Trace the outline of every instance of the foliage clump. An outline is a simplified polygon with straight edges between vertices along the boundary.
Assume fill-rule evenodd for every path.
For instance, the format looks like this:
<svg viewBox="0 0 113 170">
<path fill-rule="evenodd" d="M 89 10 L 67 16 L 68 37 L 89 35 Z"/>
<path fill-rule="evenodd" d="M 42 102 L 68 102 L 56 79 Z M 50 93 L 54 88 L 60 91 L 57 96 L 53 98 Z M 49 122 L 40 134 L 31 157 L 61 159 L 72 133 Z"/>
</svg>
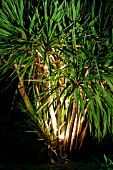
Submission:
<svg viewBox="0 0 113 170">
<path fill-rule="evenodd" d="M 24 131 L 37 134 L 37 141 L 42 141 L 43 145 L 41 152 L 42 153 L 48 152 L 47 156 L 52 159 L 54 153 L 60 157 L 64 156 L 75 155 L 76 151 L 79 151 L 81 147 L 88 128 L 89 128 L 92 135 L 100 141 L 108 134 L 112 134 L 113 118 L 112 114 L 113 112 L 113 80 L 112 55 L 113 57 L 112 46 L 113 42 L 110 23 L 112 23 L 112 1 L 104 2 L 101 0 L 98 3 L 94 0 L 92 2 L 77 0 L 70 0 L 69 2 L 65 0 L 43 0 L 30 1 L 22 0 L 2 0 L 2 4 L 0 8 L 0 65 L 1 79 L 10 68 L 11 70 L 12 83 L 15 76 L 18 80 L 18 87 L 15 94 L 20 93 L 22 100 L 18 100 L 18 106 L 25 115 L 24 126 Z M 14 107 L 17 101 L 16 96 L 12 107 Z"/>
</svg>

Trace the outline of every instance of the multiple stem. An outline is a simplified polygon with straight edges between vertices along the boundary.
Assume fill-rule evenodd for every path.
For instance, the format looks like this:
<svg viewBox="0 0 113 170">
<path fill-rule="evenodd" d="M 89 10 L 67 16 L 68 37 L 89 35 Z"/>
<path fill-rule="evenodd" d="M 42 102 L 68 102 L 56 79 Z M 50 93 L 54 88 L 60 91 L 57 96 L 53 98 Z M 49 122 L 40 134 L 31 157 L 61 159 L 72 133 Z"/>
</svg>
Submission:
<svg viewBox="0 0 113 170">
<path fill-rule="evenodd" d="M 46 115 L 45 127 L 47 128 L 45 133 L 51 130 L 49 130 L 50 126 L 50 122 L 51 122 L 52 132 L 58 141 L 60 146 L 60 157 L 62 154 L 62 149 L 65 150 L 65 154 L 69 153 L 68 152 L 72 153 L 73 151 L 77 149 L 77 148 L 79 144 L 79 150 L 81 146 L 86 133 L 86 129 L 87 129 L 88 124 L 87 122 L 84 128 L 83 127 L 84 119 L 82 115 L 81 114 L 81 109 L 80 104 L 79 102 L 77 106 L 76 100 L 76 96 L 72 96 L 72 104 L 69 106 L 69 99 L 68 95 L 65 99 L 65 95 L 61 94 L 66 86 L 66 81 L 65 75 L 63 78 L 63 72 L 61 77 L 60 73 L 58 73 L 58 68 L 59 70 L 62 66 L 58 59 L 55 55 L 50 55 L 46 56 L 51 58 L 47 58 L 48 61 L 45 64 L 41 62 L 40 55 L 42 58 L 41 53 L 39 53 L 37 49 L 36 52 L 36 58 L 34 59 L 34 63 L 33 80 L 35 81 L 32 81 L 35 91 L 37 98 L 37 109 L 42 106 L 41 113 Z M 16 61 L 14 61 L 14 68 L 16 71 L 19 80 L 18 89 L 22 97 L 28 111 L 35 117 L 36 117 L 34 110 L 35 110 L 31 105 L 29 96 L 26 91 L 26 88 L 24 83 L 24 79 L 21 74 L 21 73 L 18 68 L 18 65 Z M 56 76 L 56 81 L 51 81 L 50 65 L 47 63 L 49 63 L 52 62 L 56 68 L 55 72 Z M 43 98 L 40 94 L 44 91 L 47 91 L 44 96 L 48 96 L 45 103 L 42 102 Z M 40 82 L 36 81 L 39 79 L 44 79 L 44 80 L 48 79 L 48 81 L 38 83 Z M 59 88 L 57 88 L 52 93 L 51 89 L 56 87 L 59 86 Z M 88 107 L 87 105 L 85 113 L 84 112 L 84 116 L 87 113 Z M 69 115 L 67 108 L 70 107 L 70 113 Z M 43 104 L 44 104 L 47 109 L 44 109 Z M 76 106 L 79 109 L 77 110 Z M 50 82 L 49 80 L 50 77 Z"/>
</svg>

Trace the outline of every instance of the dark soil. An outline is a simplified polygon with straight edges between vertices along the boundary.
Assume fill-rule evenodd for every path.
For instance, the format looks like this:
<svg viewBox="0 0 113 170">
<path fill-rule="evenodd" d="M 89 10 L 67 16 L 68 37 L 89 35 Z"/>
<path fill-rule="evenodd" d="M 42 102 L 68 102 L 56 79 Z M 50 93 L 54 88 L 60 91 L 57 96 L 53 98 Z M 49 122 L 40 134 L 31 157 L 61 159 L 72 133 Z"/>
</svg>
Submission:
<svg viewBox="0 0 113 170">
<path fill-rule="evenodd" d="M 92 162 L 84 161 L 71 162 L 65 163 L 55 163 L 45 164 L 47 163 L 41 164 L 37 163 L 33 163 L 27 160 L 25 161 L 24 159 L 23 161 L 18 159 L 18 155 L 13 154 L 12 150 L 11 152 L 11 147 L 9 150 L 9 147 L 5 146 L 3 148 L 3 144 L 0 148 L 0 170 L 99 170 L 99 168 L 97 164 Z"/>
</svg>

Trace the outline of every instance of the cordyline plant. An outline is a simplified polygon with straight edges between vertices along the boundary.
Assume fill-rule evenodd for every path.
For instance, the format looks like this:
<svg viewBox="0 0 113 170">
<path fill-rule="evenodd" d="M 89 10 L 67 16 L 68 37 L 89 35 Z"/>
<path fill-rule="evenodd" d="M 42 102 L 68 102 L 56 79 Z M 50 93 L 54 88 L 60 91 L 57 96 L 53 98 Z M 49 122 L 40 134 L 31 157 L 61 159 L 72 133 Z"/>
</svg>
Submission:
<svg viewBox="0 0 113 170">
<path fill-rule="evenodd" d="M 113 75 L 112 58 L 113 54 L 112 49 L 112 26 L 108 25 L 112 23 L 112 2 L 107 2 L 99 1 L 97 5 L 95 0 L 92 2 L 77 0 L 71 0 L 68 2 L 65 0 L 60 1 L 58 0 L 2 0 L 2 3 L 0 11 L 0 65 L 1 79 L 10 68 L 12 71 L 11 77 L 18 78 L 18 93 L 19 91 L 24 102 L 21 102 L 21 110 L 26 114 L 25 128 L 27 132 L 36 133 L 38 141 L 42 141 L 48 147 L 42 148 L 41 152 L 47 149 L 50 153 L 50 157 L 52 160 L 52 154 L 54 153 L 61 157 L 64 156 L 74 155 L 81 147 L 88 128 L 89 128 L 92 135 L 100 141 L 108 133 L 113 134 Z M 109 36 L 111 32 L 111 40 Z"/>
</svg>

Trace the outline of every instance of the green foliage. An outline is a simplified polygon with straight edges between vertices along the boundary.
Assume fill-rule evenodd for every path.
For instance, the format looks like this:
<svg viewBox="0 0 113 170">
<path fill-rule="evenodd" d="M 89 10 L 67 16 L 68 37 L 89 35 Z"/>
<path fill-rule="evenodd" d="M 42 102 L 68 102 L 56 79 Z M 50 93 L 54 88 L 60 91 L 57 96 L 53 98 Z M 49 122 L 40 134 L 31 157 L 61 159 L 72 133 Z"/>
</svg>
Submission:
<svg viewBox="0 0 113 170">
<path fill-rule="evenodd" d="M 97 158 L 93 157 L 97 164 L 100 170 L 112 170 L 113 165 L 113 161 L 110 159 L 104 154 L 104 163 L 100 162 Z"/>
<path fill-rule="evenodd" d="M 111 41 L 108 35 L 111 31 L 111 27 L 109 27 L 110 18 L 112 18 L 112 1 L 107 2 L 99 1 L 100 5 L 96 7 L 96 1 L 90 2 L 75 0 L 71 0 L 68 2 L 65 0 L 60 1 L 56 0 L 38 0 L 34 1 L 18 0 L 2 0 L 2 5 L 0 11 L 0 68 L 1 78 L 9 69 L 13 70 L 11 76 L 16 75 L 19 81 L 18 89 L 24 102 L 20 103 L 20 108 L 26 115 L 26 120 L 28 127 L 26 131 L 29 132 L 36 132 L 38 140 L 44 141 L 47 146 L 47 151 L 49 147 L 50 155 L 54 152 L 56 154 L 57 146 L 60 150 L 60 155 L 62 158 L 62 149 L 67 153 L 72 153 L 81 148 L 88 126 L 92 135 L 100 141 L 109 133 L 112 135 L 113 123 L 113 118 L 112 114 L 113 106 L 113 80 L 112 61 L 113 49 Z M 63 145 L 61 144 L 63 139 Z"/>
</svg>

